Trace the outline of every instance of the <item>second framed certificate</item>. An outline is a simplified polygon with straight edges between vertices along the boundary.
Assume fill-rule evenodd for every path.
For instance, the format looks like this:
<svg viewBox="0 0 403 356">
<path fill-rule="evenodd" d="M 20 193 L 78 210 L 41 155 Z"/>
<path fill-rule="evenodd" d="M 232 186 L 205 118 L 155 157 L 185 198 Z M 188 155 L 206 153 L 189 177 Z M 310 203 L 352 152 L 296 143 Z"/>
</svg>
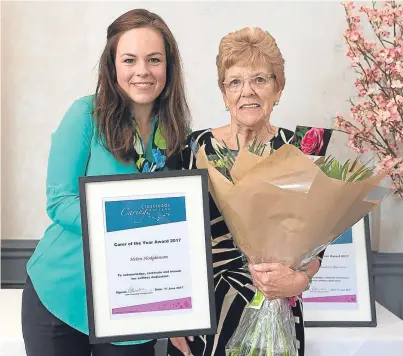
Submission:
<svg viewBox="0 0 403 356">
<path fill-rule="evenodd" d="M 81 209 L 90 342 L 97 343 L 151 339 L 216 333 L 216 326 L 208 202 L 207 172 L 203 170 L 191 170 L 140 174 L 88 177 L 80 177 L 80 191 Z"/>
<path fill-rule="evenodd" d="M 326 248 L 321 267 L 314 278 L 310 289 L 303 294 L 305 327 L 373 327 L 377 325 L 375 310 L 375 302 L 373 288 L 373 278 L 370 261 L 371 257 L 369 219 L 367 215 Z"/>
</svg>

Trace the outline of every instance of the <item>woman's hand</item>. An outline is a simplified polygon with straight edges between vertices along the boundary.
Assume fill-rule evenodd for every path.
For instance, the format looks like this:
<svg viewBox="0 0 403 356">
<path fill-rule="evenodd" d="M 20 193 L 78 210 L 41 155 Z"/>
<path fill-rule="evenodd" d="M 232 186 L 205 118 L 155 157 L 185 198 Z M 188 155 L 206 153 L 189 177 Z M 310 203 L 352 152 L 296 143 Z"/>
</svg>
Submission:
<svg viewBox="0 0 403 356">
<path fill-rule="evenodd" d="M 309 279 L 306 273 L 302 272 L 296 272 L 288 266 L 278 263 L 263 263 L 255 265 L 249 264 L 249 269 L 252 275 L 255 285 L 263 294 L 265 298 L 269 300 L 296 296 L 304 291 L 309 282 Z"/>
<path fill-rule="evenodd" d="M 170 340 L 174 346 L 184 354 L 184 355 L 189 356 L 191 355 L 191 352 L 189 346 L 185 337 L 178 337 L 176 338 L 170 338 Z M 194 340 L 193 336 L 189 336 L 188 339 L 189 341 L 193 341 Z"/>
</svg>

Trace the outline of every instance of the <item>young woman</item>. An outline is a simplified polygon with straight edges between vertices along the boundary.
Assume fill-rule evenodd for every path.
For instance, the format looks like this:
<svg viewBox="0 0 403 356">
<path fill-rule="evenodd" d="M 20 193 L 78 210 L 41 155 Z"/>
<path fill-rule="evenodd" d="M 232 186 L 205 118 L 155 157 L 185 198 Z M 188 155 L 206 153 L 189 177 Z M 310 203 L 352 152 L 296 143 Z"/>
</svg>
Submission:
<svg viewBox="0 0 403 356">
<path fill-rule="evenodd" d="M 166 169 L 166 160 L 177 152 L 189 131 L 189 112 L 184 92 L 183 74 L 177 44 L 171 32 L 165 23 L 158 15 L 140 9 L 127 12 L 115 20 L 107 29 L 107 43 L 100 59 L 98 84 L 95 95 L 78 99 L 70 107 L 53 135 L 48 164 L 47 183 L 47 213 L 53 222 L 45 232 L 27 266 L 28 278 L 23 294 L 22 307 L 22 326 L 27 356 L 150 356 L 154 355 L 155 340 L 147 340 L 128 343 L 89 345 L 86 300 L 78 181 L 78 177 L 88 175 L 139 173 Z"/>
</svg>

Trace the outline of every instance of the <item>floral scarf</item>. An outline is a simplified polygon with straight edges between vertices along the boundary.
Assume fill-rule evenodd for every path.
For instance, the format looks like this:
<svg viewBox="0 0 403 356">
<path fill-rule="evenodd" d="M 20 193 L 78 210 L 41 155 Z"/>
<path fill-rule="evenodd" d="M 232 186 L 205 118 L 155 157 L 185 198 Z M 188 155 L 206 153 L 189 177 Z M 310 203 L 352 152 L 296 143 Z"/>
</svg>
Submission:
<svg viewBox="0 0 403 356">
<path fill-rule="evenodd" d="M 135 157 L 135 163 L 140 173 L 160 171 L 164 169 L 166 160 L 166 151 L 167 147 L 165 138 L 163 137 L 157 117 L 154 120 L 152 127 L 151 139 L 152 151 L 152 162 L 146 158 L 146 152 L 147 148 L 145 147 L 142 139 L 137 125 L 133 118 L 134 133 L 133 146 L 136 154 Z"/>
</svg>

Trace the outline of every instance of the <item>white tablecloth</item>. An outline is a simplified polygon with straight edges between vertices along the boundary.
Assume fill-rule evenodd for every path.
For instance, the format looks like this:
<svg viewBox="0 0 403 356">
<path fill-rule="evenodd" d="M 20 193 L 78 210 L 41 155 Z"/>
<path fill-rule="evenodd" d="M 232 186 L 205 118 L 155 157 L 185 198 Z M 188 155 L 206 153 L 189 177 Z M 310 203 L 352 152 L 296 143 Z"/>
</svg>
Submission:
<svg viewBox="0 0 403 356">
<path fill-rule="evenodd" d="M 391 313 L 380 305 L 376 305 L 378 324 L 377 328 L 306 328 L 306 356 L 403 356 L 403 321 Z M 3 289 L 0 292 L 0 356 L 26 356 L 22 337 L 21 326 L 20 308 L 21 304 L 21 290 Z"/>
<path fill-rule="evenodd" d="M 403 356 L 403 321 L 376 302 L 377 323 L 377 327 L 353 328 L 305 328 L 306 338 L 306 356 Z"/>
<path fill-rule="evenodd" d="M 22 335 L 21 326 L 21 314 L 20 316 L 22 290 L 16 289 L 1 289 L 0 292 L 0 356 L 26 356 Z"/>
</svg>

